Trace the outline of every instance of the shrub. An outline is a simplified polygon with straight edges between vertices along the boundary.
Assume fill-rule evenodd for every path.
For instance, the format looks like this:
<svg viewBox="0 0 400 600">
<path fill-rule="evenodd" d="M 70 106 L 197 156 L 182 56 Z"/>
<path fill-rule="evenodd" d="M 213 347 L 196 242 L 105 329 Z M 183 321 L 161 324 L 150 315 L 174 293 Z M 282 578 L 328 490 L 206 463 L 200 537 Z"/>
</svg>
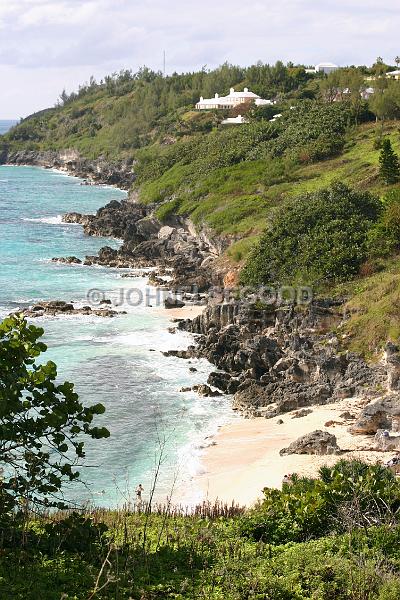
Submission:
<svg viewBox="0 0 400 600">
<path fill-rule="evenodd" d="M 299 196 L 281 205 L 273 216 L 270 225 L 251 254 L 242 273 L 242 281 L 247 284 L 292 283 L 301 278 L 303 283 L 317 283 L 325 281 L 339 281 L 356 274 L 367 255 L 367 235 L 373 224 L 378 218 L 382 210 L 380 201 L 370 194 L 355 192 L 343 184 L 337 182 L 329 188 Z"/>
<path fill-rule="evenodd" d="M 305 541 L 310 538 L 320 537 L 334 531 L 343 532 L 349 529 L 383 523 L 387 517 L 391 517 L 398 511 L 400 504 L 400 487 L 392 473 L 381 465 L 369 466 L 360 461 L 347 461 L 341 460 L 333 468 L 323 467 L 320 471 L 320 479 L 294 478 L 292 485 L 284 487 L 282 491 L 274 489 L 264 488 L 265 498 L 261 505 L 241 518 L 240 530 L 243 535 L 270 543 L 280 543 Z"/>
<path fill-rule="evenodd" d="M 400 247 L 400 189 L 389 191 L 383 198 L 383 205 L 384 209 L 382 213 L 381 217 L 374 227 L 369 231 L 368 242 L 369 253 L 371 257 L 386 257 L 392 253 Z"/>
</svg>

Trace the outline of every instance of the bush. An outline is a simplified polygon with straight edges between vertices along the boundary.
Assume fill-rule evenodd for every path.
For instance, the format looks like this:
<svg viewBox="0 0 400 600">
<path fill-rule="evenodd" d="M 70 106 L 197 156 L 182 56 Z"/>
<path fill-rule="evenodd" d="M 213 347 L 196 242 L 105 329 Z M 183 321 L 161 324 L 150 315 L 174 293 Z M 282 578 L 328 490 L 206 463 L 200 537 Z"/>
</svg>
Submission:
<svg viewBox="0 0 400 600">
<path fill-rule="evenodd" d="M 389 192 L 383 197 L 383 205 L 384 209 L 382 213 L 381 217 L 374 227 L 369 231 L 368 242 L 369 254 L 372 258 L 388 256 L 400 247 L 400 188 Z"/>
<path fill-rule="evenodd" d="M 370 194 L 355 192 L 343 184 L 337 183 L 328 188 L 296 197 L 280 206 L 272 218 L 270 225 L 251 254 L 242 273 L 242 281 L 247 284 L 276 284 L 293 283 L 301 279 L 302 283 L 321 283 L 325 281 L 340 281 L 356 274 L 367 255 L 367 236 L 373 224 L 377 221 L 382 209 L 380 201 Z"/>
<path fill-rule="evenodd" d="M 341 460 L 333 468 L 323 467 L 320 471 L 320 479 L 294 478 L 291 486 L 284 486 L 282 491 L 274 489 L 264 488 L 265 499 L 259 507 L 242 517 L 240 527 L 241 533 L 250 538 L 274 544 L 304 541 L 308 539 L 320 537 L 331 532 L 342 533 L 346 530 L 380 523 L 397 512 L 400 505 L 400 487 L 392 473 L 387 469 L 378 465 L 369 466 L 359 461 L 348 462 Z"/>
</svg>

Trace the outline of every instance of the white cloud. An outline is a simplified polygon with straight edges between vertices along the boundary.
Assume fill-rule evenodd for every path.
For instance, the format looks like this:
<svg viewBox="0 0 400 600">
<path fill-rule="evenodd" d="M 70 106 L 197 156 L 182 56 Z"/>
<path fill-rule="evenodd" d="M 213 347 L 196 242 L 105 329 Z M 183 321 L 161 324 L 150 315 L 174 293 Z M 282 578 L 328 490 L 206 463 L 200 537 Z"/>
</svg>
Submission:
<svg viewBox="0 0 400 600">
<path fill-rule="evenodd" d="M 92 72 L 96 77 L 121 68 L 137 68 L 144 64 L 157 69 L 162 66 L 162 51 L 166 50 L 169 71 L 199 68 L 206 64 L 212 68 L 226 60 L 246 65 L 259 60 L 273 62 L 279 58 L 312 64 L 321 60 L 331 60 L 340 64 L 371 63 L 378 54 L 391 61 L 399 52 L 397 43 L 400 20 L 397 0 L 343 0 L 281 0 L 277 2 L 262 0 L 234 0 L 218 2 L 214 0 L 177 0 L 170 2 L 158 0 L 0 0 L 0 81 L 7 94 L 0 92 L 0 117 L 9 116 L 18 106 L 20 115 L 53 102 L 64 85 L 70 89 L 89 77 Z M 26 81 L 37 82 L 27 94 Z"/>
</svg>

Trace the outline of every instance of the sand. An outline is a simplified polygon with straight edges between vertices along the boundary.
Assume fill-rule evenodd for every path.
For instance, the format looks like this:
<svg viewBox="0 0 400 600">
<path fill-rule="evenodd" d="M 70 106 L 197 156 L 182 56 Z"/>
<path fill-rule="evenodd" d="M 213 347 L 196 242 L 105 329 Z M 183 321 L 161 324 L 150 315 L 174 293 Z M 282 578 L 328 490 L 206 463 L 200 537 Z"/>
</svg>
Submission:
<svg viewBox="0 0 400 600">
<path fill-rule="evenodd" d="M 205 307 L 204 305 L 186 305 L 181 308 L 170 308 L 172 309 L 160 308 L 156 310 L 160 315 L 169 317 L 171 319 L 194 319 L 204 311 Z"/>
<path fill-rule="evenodd" d="M 393 453 L 376 452 L 369 450 L 373 442 L 371 436 L 351 435 L 347 429 L 352 422 L 339 417 L 345 410 L 357 415 L 366 401 L 355 398 L 343 400 L 334 404 L 312 407 L 312 414 L 299 418 L 292 418 L 296 411 L 271 419 L 260 418 L 250 419 L 239 418 L 232 423 L 221 427 L 202 457 L 202 474 L 195 477 L 192 483 L 196 488 L 200 488 L 203 500 L 213 501 L 218 500 L 229 503 L 233 501 L 242 505 L 250 506 L 262 497 L 262 487 L 281 488 L 283 475 L 296 472 L 301 475 L 316 476 L 320 466 L 333 464 L 338 461 L 338 456 L 316 456 L 298 455 L 280 456 L 279 451 L 301 436 L 318 429 L 325 430 L 336 435 L 339 448 L 351 451 L 342 455 L 347 459 L 360 458 L 371 463 L 384 462 L 393 456 Z M 324 426 L 328 421 L 335 421 L 330 426 Z M 283 420 L 284 424 L 278 424 L 279 419 Z"/>
</svg>

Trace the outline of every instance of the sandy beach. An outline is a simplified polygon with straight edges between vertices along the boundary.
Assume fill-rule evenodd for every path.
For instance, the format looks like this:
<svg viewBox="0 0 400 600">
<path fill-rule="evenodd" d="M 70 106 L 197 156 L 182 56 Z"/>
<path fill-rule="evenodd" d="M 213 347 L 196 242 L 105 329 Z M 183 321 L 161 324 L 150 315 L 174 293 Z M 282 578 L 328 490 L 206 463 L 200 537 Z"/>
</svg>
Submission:
<svg viewBox="0 0 400 600">
<path fill-rule="evenodd" d="M 328 431 L 336 436 L 340 449 L 349 451 L 343 454 L 346 459 L 359 458 L 371 463 L 388 460 L 394 454 L 365 450 L 371 447 L 373 438 L 361 435 L 353 436 L 347 430 L 352 421 L 342 419 L 339 415 L 346 411 L 356 415 L 365 402 L 361 399 L 354 398 L 323 406 L 312 407 L 312 413 L 300 418 L 293 418 L 296 411 L 271 419 L 260 418 L 250 419 L 239 418 L 234 422 L 222 427 L 204 452 L 202 460 L 202 474 L 195 478 L 193 484 L 201 489 L 203 498 L 211 501 L 218 500 L 230 503 L 234 501 L 242 505 L 252 506 L 262 495 L 263 487 L 281 488 L 282 479 L 285 474 L 296 472 L 301 475 L 315 476 L 322 465 L 331 465 L 338 461 L 338 456 L 318 456 L 298 455 L 280 456 L 279 451 L 301 436 L 318 429 Z M 278 424 L 279 419 L 283 420 L 283 424 Z M 330 420 L 334 422 L 326 427 Z"/>
<path fill-rule="evenodd" d="M 174 308 L 168 309 L 164 308 L 160 308 L 159 311 L 163 316 L 166 316 L 172 319 L 194 319 L 204 311 L 205 307 L 204 305 L 186 305 L 181 308 Z"/>
</svg>

